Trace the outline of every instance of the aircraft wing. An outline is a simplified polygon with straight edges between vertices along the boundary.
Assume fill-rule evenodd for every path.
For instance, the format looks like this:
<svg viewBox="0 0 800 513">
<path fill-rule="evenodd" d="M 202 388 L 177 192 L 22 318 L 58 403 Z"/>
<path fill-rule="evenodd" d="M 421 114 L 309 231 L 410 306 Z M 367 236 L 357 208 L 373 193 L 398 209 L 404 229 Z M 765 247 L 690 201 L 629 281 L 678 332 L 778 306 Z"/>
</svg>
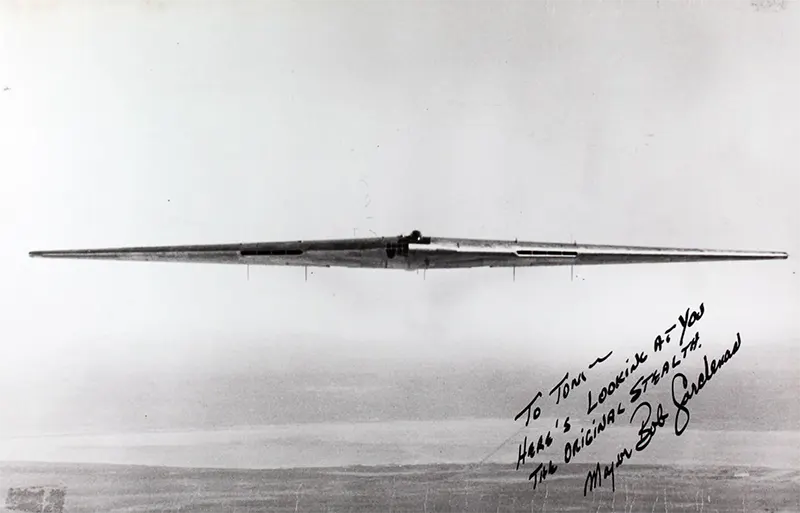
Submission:
<svg viewBox="0 0 800 513">
<path fill-rule="evenodd" d="M 381 258 L 386 259 L 384 238 L 352 238 L 354 239 L 294 241 L 197 245 L 123 247 L 113 248 L 42 251 L 31 251 L 28 256 L 47 258 L 115 260 L 132 261 L 267 265 L 307 266 L 312 267 L 385 267 L 381 264 Z"/>
<path fill-rule="evenodd" d="M 171 262 L 320 267 L 348 267 L 398 269 L 410 270 L 483 267 L 515 267 L 689 262 L 780 259 L 785 259 L 789 256 L 786 252 L 698 249 L 524 242 L 516 241 L 423 237 L 417 230 L 406 236 L 321 240 L 201 245 L 132 247 L 29 252 L 30 257 Z"/>
</svg>

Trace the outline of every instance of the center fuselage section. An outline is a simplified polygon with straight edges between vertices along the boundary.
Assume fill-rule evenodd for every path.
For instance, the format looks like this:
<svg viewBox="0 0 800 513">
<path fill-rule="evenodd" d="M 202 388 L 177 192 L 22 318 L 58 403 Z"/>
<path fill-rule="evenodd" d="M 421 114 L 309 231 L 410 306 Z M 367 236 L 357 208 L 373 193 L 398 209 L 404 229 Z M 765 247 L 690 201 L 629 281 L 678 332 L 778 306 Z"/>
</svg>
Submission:
<svg viewBox="0 0 800 513">
<path fill-rule="evenodd" d="M 570 265 L 578 255 L 572 248 L 561 245 L 535 245 L 512 242 L 423 237 L 417 231 L 408 236 L 305 242 L 260 244 L 242 248 L 239 253 L 243 263 L 270 265 L 346 267 L 418 270 L 444 268 L 534 266 L 539 265 Z"/>
</svg>

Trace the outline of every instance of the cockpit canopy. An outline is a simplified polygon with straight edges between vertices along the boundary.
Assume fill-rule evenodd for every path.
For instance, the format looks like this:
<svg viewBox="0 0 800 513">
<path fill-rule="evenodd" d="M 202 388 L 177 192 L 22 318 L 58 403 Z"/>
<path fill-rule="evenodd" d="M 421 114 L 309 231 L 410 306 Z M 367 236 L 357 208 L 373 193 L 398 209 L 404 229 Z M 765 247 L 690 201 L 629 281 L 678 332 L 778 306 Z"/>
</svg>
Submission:
<svg viewBox="0 0 800 513">
<path fill-rule="evenodd" d="M 430 244 L 430 237 L 423 237 L 420 230 L 414 230 L 406 237 L 401 236 L 401 239 L 404 239 L 411 243 L 424 244 Z"/>
<path fill-rule="evenodd" d="M 421 231 L 417 230 L 413 230 L 410 234 L 406 236 L 402 235 L 398 237 L 396 242 L 390 242 L 386 244 L 386 251 L 387 257 L 391 259 L 398 255 L 403 256 L 408 256 L 409 250 L 409 244 L 430 244 L 432 238 L 428 237 L 423 237 Z"/>
</svg>

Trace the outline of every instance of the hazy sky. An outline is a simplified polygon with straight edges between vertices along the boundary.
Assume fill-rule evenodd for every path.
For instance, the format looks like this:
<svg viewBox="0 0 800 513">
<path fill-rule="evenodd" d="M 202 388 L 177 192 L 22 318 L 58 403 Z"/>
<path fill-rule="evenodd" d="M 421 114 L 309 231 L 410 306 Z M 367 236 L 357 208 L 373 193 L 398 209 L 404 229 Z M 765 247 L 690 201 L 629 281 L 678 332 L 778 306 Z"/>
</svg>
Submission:
<svg viewBox="0 0 800 513">
<path fill-rule="evenodd" d="M 423 362 L 462 366 L 484 357 L 530 368 L 648 344 L 686 308 L 705 301 L 707 335 L 726 347 L 740 330 L 752 348 L 796 340 L 800 326 L 800 283 L 796 274 L 800 238 L 800 4 L 787 1 L 782 9 L 757 11 L 749 1 L 701 2 L 268 2 L 183 2 L 157 1 L 116 3 L 0 2 L 0 310 L 3 322 L 0 379 L 6 398 L 32 415 L 44 394 L 78 385 L 103 388 L 103 375 L 199 375 L 374 364 L 385 368 Z M 36 249 L 280 240 L 398 234 L 414 229 L 440 236 L 789 251 L 789 261 L 588 268 L 552 269 L 505 270 L 464 270 L 422 273 L 324 269 L 303 278 L 303 268 L 250 268 L 226 266 L 30 260 L 26 252 Z"/>
</svg>

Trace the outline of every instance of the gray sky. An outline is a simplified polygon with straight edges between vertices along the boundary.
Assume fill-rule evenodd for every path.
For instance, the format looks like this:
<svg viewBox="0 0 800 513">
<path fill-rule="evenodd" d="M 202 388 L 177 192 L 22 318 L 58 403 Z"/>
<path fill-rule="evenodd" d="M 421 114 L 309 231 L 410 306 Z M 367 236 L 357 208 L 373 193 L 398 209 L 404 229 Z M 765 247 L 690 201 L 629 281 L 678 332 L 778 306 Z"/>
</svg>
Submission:
<svg viewBox="0 0 800 513">
<path fill-rule="evenodd" d="M 687 307 L 706 302 L 705 331 L 723 347 L 740 331 L 753 348 L 789 342 L 798 335 L 800 227 L 800 5 L 786 1 L 784 10 L 759 12 L 748 1 L 504 3 L 494 2 L 167 2 L 156 0 L 109 7 L 86 3 L 0 3 L 0 88 L 0 209 L 0 306 L 4 325 L 0 380 L 8 400 L 36 417 L 41 398 L 78 385 L 103 388 L 105 376 L 237 374 L 326 366 L 347 370 L 358 364 L 394 367 L 422 362 L 460 367 L 485 358 L 534 368 L 647 345 Z M 399 234 L 414 229 L 440 236 L 789 251 L 789 261 L 577 269 L 574 282 L 564 268 L 509 271 L 485 270 L 413 273 L 316 269 L 304 283 L 302 269 L 251 268 L 224 266 L 29 260 L 31 249 L 252 241 Z"/>
</svg>

